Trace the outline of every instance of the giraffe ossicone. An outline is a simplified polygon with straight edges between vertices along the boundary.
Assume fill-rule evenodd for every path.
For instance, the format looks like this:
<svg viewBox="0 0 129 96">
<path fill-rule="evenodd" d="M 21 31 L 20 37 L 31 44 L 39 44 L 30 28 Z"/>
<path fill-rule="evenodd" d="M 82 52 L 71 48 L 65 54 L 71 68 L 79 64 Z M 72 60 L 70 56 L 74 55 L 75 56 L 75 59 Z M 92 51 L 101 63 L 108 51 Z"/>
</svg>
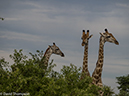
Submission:
<svg viewBox="0 0 129 96">
<path fill-rule="evenodd" d="M 85 30 L 83 30 L 82 39 L 81 37 L 82 41 L 82 46 L 87 45 L 88 45 L 88 43 L 89 39 L 94 35 L 90 35 L 89 37 L 89 30 L 87 30 L 87 34 L 85 34 Z"/>
</svg>

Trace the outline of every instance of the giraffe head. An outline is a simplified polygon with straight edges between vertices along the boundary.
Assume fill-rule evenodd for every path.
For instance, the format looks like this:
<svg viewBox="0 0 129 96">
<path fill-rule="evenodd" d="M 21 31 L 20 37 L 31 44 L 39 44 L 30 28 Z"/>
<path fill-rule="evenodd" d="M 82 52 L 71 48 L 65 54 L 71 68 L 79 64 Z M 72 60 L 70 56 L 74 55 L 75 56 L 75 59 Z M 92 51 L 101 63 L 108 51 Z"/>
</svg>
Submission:
<svg viewBox="0 0 129 96">
<path fill-rule="evenodd" d="M 52 46 L 49 45 L 49 47 L 51 50 L 52 54 L 61 55 L 59 56 L 64 57 L 64 53 L 60 50 L 58 46 L 57 47 L 55 43 L 54 42 Z"/>
<path fill-rule="evenodd" d="M 107 29 L 105 29 L 105 33 L 100 33 L 103 38 L 104 36 L 104 42 L 109 42 L 113 43 L 117 45 L 119 45 L 119 43 L 111 33 L 109 33 Z"/>
<path fill-rule="evenodd" d="M 87 30 L 87 34 L 85 34 L 85 30 L 83 30 L 82 39 L 81 37 L 82 41 L 82 46 L 83 46 L 88 44 L 88 40 L 94 35 L 90 35 L 89 37 L 89 30 Z"/>
</svg>

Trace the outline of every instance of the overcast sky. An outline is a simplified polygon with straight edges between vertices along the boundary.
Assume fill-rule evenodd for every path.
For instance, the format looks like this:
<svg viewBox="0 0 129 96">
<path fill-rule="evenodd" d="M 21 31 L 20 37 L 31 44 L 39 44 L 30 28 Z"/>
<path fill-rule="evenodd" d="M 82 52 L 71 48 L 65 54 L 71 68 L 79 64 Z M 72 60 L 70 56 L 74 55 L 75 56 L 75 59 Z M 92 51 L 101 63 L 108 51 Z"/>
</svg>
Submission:
<svg viewBox="0 0 129 96">
<path fill-rule="evenodd" d="M 119 42 L 119 45 L 109 43 L 105 43 L 104 52 L 104 63 L 102 76 L 104 84 L 115 88 L 115 92 L 118 93 L 117 88 L 116 77 L 117 77 L 129 74 L 129 0 L 0 0 L 0 17 L 6 18 L 4 21 L 0 20 L 0 57 L 6 58 L 6 60 L 11 62 L 8 55 L 13 54 L 13 49 L 23 49 L 23 52 L 29 56 L 28 52 L 36 53 L 36 50 L 41 50 L 45 51 L 47 49 L 48 45 L 52 45 L 54 41 L 58 47 L 64 52 L 65 56 L 64 58 L 56 55 L 51 55 L 51 60 L 54 59 L 54 63 L 58 65 L 54 69 L 58 71 L 62 68 L 62 65 L 68 65 L 71 63 L 79 67 L 82 67 L 84 50 L 84 47 L 81 46 L 81 40 L 82 30 L 90 30 L 90 34 L 93 34 L 93 37 L 89 41 L 89 70 L 91 75 L 95 67 L 98 56 L 99 40 L 100 35 L 98 33 L 103 32 L 106 27 L 114 36 Z"/>
</svg>

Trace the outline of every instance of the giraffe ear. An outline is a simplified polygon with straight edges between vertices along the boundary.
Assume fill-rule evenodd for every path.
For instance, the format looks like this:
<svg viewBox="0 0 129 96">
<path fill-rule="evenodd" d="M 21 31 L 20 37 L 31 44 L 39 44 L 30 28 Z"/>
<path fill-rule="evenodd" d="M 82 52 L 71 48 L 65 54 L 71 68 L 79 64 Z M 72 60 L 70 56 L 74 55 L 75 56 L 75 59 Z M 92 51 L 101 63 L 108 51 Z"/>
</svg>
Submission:
<svg viewBox="0 0 129 96">
<path fill-rule="evenodd" d="M 104 37 L 104 33 L 100 33 L 100 35 Z"/>
<path fill-rule="evenodd" d="M 90 35 L 88 38 L 88 41 L 92 36 L 94 35 Z"/>
<path fill-rule="evenodd" d="M 90 38 L 94 35 L 90 35 L 89 38 Z"/>
<path fill-rule="evenodd" d="M 50 44 L 49 46 L 48 44 L 48 48 L 51 48 Z"/>
</svg>

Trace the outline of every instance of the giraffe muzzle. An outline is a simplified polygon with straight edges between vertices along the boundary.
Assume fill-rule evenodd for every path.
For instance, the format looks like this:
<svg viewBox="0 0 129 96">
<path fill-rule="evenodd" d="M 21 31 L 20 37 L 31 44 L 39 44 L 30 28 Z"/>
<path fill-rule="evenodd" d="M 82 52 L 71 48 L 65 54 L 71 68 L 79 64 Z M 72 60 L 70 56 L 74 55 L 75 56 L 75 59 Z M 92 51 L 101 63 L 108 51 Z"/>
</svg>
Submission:
<svg viewBox="0 0 129 96">
<path fill-rule="evenodd" d="M 118 45 L 119 45 L 119 43 L 116 39 L 115 44 Z"/>
<path fill-rule="evenodd" d="M 61 57 L 65 57 L 64 52 L 63 54 L 62 52 Z"/>
<path fill-rule="evenodd" d="M 87 43 L 83 42 L 82 41 L 82 46 L 87 45 Z"/>
</svg>

